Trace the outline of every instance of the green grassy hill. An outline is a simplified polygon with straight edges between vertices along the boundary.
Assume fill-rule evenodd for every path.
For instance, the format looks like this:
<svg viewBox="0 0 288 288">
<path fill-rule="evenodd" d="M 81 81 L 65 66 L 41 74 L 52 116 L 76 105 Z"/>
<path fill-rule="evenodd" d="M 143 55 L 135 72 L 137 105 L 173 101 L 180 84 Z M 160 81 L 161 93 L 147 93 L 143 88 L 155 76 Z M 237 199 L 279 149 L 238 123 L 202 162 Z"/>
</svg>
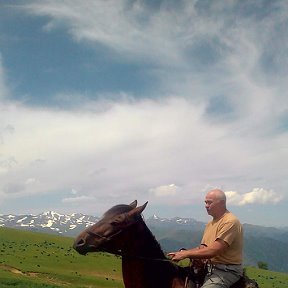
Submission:
<svg viewBox="0 0 288 288">
<path fill-rule="evenodd" d="M 93 288 L 120 288 L 124 288 L 121 275 L 121 259 L 112 255 L 101 253 L 92 253 L 86 256 L 82 256 L 75 252 L 72 248 L 73 239 L 64 237 L 12 229 L 6 228 L 0 228 L 0 288 L 16 287 L 19 288 L 54 288 L 58 287 Z M 279 273 L 248 267 L 247 272 L 248 276 L 254 279 L 259 283 L 261 288 L 287 288 L 288 278 L 288 274 Z"/>
<path fill-rule="evenodd" d="M 71 248 L 74 239 L 64 237 L 5 228 L 0 228 L 0 287 L 19 287 L 23 288 L 30 287 L 81 287 L 95 287 L 99 288 L 110 287 L 123 287 L 121 275 L 121 263 L 120 259 L 108 254 L 96 253 L 85 256 L 80 255 Z"/>
</svg>

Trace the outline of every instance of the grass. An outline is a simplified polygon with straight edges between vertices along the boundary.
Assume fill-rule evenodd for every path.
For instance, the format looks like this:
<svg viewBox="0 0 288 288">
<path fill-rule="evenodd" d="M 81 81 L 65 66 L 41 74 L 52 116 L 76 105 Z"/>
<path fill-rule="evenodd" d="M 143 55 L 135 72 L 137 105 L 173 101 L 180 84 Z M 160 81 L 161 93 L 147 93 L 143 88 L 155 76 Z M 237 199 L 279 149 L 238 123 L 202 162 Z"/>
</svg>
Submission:
<svg viewBox="0 0 288 288">
<path fill-rule="evenodd" d="M 48 234 L 44 234 L 5 228 L 0 228 L 0 287 L 37 287 L 96 287 L 102 288 L 107 287 L 123 287 L 121 275 L 121 264 L 120 259 L 112 255 L 99 253 L 91 254 L 84 256 L 80 255 L 72 249 L 73 238 L 61 237 Z M 26 283 L 21 285 L 21 282 Z"/>
<path fill-rule="evenodd" d="M 260 288 L 287 288 L 288 286 L 288 274 L 286 273 L 275 272 L 267 270 L 260 269 L 253 267 L 247 267 L 247 275 L 251 278 L 255 280 L 258 284 Z"/>
<path fill-rule="evenodd" d="M 101 253 L 92 253 L 85 256 L 80 255 L 72 249 L 73 239 L 59 236 L 0 227 L 0 288 L 10 287 L 23 288 L 57 288 L 61 287 L 90 288 L 124 288 L 121 273 L 121 260 L 117 257 L 109 254 Z M 255 279 L 258 283 L 260 288 L 287 288 L 288 278 L 288 274 L 258 269 L 254 267 L 246 267 L 246 273 L 250 278 Z"/>
</svg>

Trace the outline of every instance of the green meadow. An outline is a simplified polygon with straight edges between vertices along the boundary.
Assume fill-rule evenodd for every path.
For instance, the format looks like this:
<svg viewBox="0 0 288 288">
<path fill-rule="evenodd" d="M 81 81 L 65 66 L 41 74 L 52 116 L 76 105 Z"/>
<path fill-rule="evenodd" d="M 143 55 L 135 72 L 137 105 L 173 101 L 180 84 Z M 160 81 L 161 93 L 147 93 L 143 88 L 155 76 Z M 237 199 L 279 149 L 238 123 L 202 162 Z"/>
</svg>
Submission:
<svg viewBox="0 0 288 288">
<path fill-rule="evenodd" d="M 98 253 L 92 253 L 86 256 L 80 255 L 72 249 L 73 239 L 64 237 L 5 228 L 0 228 L 0 287 L 34 287 L 83 287 L 95 287 L 99 288 L 110 287 L 123 287 L 121 275 L 121 260 L 113 255 Z"/>
<path fill-rule="evenodd" d="M 121 258 L 112 255 L 103 253 L 91 253 L 86 256 L 81 256 L 72 249 L 73 238 L 64 237 L 0 227 L 0 287 L 4 288 L 8 287 L 29 288 L 75 287 L 88 288 L 124 287 L 121 275 Z M 287 288 L 288 278 L 288 274 L 280 273 L 259 269 L 252 267 L 247 267 L 247 272 L 248 276 L 256 280 L 261 288 Z"/>
</svg>

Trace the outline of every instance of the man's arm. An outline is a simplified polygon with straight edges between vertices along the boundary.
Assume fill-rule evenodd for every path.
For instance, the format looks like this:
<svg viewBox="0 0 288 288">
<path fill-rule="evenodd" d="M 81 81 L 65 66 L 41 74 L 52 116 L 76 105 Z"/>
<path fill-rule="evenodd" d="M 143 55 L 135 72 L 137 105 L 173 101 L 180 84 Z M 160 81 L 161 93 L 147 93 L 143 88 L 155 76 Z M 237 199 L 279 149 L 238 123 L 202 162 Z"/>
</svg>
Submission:
<svg viewBox="0 0 288 288">
<path fill-rule="evenodd" d="M 202 247 L 185 250 L 178 251 L 176 252 L 171 252 L 167 254 L 171 259 L 172 261 L 176 261 L 177 262 L 186 258 L 199 259 L 209 259 L 214 257 L 218 255 L 224 250 L 228 247 L 228 245 L 224 240 L 220 239 L 216 239 L 210 246 L 205 247 L 204 245 L 199 245 Z"/>
</svg>

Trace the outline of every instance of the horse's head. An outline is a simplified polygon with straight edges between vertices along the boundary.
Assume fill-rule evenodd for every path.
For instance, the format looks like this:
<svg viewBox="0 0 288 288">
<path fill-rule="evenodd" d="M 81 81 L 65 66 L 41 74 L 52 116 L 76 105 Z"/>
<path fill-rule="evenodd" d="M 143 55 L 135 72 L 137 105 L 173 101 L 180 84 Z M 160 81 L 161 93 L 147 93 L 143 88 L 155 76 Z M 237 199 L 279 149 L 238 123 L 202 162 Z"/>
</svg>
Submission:
<svg viewBox="0 0 288 288">
<path fill-rule="evenodd" d="M 147 202 L 142 206 L 137 207 L 137 202 L 136 200 L 129 205 L 117 205 L 108 210 L 99 221 L 95 224 L 89 227 L 79 234 L 75 240 L 73 246 L 76 251 L 84 255 L 89 252 L 102 251 L 114 252 L 117 250 L 121 249 L 121 241 L 123 241 L 125 233 L 129 227 L 136 223 L 140 220 L 142 220 L 141 213 L 145 208 L 148 202 Z"/>
</svg>

